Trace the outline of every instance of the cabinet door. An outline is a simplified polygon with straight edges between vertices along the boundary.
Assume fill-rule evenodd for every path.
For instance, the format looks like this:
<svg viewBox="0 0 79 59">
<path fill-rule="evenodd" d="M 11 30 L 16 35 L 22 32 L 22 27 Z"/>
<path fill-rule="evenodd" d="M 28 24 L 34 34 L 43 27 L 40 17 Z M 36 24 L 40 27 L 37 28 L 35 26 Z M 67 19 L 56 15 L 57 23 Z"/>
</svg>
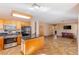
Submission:
<svg viewBox="0 0 79 59">
<path fill-rule="evenodd" d="M 17 21 L 16 28 L 18 30 L 22 29 L 21 28 L 21 22 Z"/>
<path fill-rule="evenodd" d="M 0 38 L 0 50 L 3 50 L 4 46 L 4 40 L 2 36 Z"/>
<path fill-rule="evenodd" d="M 17 44 L 20 45 L 21 43 L 21 35 L 18 35 L 17 40 Z"/>
</svg>

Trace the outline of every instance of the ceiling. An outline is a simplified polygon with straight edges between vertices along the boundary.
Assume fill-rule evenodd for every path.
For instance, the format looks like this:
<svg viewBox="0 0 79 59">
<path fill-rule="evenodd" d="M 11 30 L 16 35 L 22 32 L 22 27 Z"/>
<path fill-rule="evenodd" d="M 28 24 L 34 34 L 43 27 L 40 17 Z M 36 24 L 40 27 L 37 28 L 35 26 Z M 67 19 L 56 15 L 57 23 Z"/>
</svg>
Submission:
<svg viewBox="0 0 79 59">
<path fill-rule="evenodd" d="M 78 11 L 77 13 L 75 9 L 78 7 L 79 7 L 79 4 L 75 3 L 38 3 L 36 4 L 40 6 L 40 8 L 36 8 L 32 6 L 34 4 L 30 3 L 0 3 L 0 18 L 2 18 L 14 20 L 19 19 L 27 21 L 36 20 L 42 20 L 46 22 L 47 23 L 52 23 L 50 24 L 56 23 L 71 22 L 77 22 L 77 21 Z M 11 16 L 11 14 L 13 10 L 18 11 L 24 13 L 28 13 L 32 15 L 33 17 L 33 19 L 29 20 L 31 19 L 25 19 L 14 17 Z"/>
</svg>

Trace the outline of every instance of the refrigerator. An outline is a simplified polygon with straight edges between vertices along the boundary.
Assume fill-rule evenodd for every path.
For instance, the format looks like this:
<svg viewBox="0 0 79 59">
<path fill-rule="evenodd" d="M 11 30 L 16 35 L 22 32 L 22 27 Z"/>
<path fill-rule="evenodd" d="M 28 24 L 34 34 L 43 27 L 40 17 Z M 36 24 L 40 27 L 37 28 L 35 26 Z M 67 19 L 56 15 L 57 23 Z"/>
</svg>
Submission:
<svg viewBox="0 0 79 59">
<path fill-rule="evenodd" d="M 23 26 L 21 29 L 22 37 L 30 38 L 31 36 L 31 26 Z"/>
</svg>

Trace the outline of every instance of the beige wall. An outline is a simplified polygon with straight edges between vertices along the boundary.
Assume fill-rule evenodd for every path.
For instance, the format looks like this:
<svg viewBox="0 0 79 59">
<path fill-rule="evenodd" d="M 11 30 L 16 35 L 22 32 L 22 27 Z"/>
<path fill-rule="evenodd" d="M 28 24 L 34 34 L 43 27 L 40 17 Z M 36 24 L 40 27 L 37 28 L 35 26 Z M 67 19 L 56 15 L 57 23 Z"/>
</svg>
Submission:
<svg viewBox="0 0 79 59">
<path fill-rule="evenodd" d="M 53 34 L 53 31 L 54 27 L 50 24 L 44 22 L 40 22 L 39 30 L 40 29 L 39 31 L 40 35 L 48 36 Z"/>
<path fill-rule="evenodd" d="M 49 24 L 45 23 L 44 21 L 40 21 L 39 30 L 40 35 L 48 36 L 49 34 Z"/>
<path fill-rule="evenodd" d="M 77 23 L 73 23 L 69 24 L 58 24 L 56 27 L 57 31 L 57 35 L 61 36 L 63 31 L 64 32 L 72 33 L 76 36 L 74 37 L 77 37 Z M 64 25 L 71 25 L 71 29 L 70 30 L 64 29 L 63 28 Z"/>
<path fill-rule="evenodd" d="M 40 23 L 41 27 L 40 25 L 40 33 L 44 33 L 45 36 L 52 35 L 52 33 L 53 35 L 56 28 L 57 32 L 58 37 L 59 36 L 62 36 L 62 32 L 64 32 L 73 33 L 77 38 L 77 23 L 65 24 L 57 24 L 55 27 L 55 29 L 54 28 L 54 26 L 50 24 L 44 23 Z M 71 25 L 72 29 L 71 30 L 67 30 L 63 29 L 63 26 L 66 25 Z"/>
<path fill-rule="evenodd" d="M 39 23 L 39 35 L 44 35 L 45 31 L 45 22 L 41 21 Z"/>
</svg>

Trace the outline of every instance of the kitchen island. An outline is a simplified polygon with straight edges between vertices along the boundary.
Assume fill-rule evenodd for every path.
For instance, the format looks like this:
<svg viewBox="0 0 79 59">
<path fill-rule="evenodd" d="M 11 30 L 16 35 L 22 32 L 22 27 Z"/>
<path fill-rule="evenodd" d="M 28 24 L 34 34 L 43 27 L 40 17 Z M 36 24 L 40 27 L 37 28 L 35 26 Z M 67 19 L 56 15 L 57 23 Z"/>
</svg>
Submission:
<svg viewBox="0 0 79 59">
<path fill-rule="evenodd" d="M 44 44 L 44 36 L 36 36 L 38 37 L 34 36 L 36 37 L 27 38 L 23 37 L 25 38 L 22 38 L 21 43 L 21 52 L 25 55 L 33 54 L 34 53 L 38 50 L 42 48 L 43 48 Z"/>
</svg>

